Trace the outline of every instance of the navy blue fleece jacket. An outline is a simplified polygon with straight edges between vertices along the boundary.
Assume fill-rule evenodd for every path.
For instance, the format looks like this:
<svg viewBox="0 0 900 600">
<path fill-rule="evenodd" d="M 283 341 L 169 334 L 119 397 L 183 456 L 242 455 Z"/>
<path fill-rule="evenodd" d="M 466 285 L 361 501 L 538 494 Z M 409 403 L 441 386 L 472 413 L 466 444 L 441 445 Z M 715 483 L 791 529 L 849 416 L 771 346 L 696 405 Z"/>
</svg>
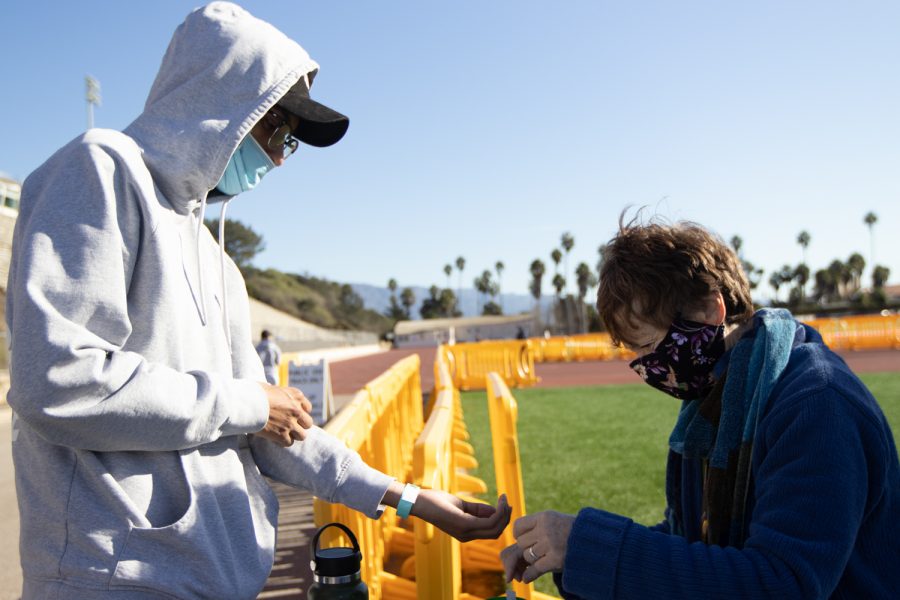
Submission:
<svg viewBox="0 0 900 600">
<path fill-rule="evenodd" d="M 774 390 L 757 432 L 752 465 L 755 487 L 751 490 L 749 535 L 743 548 L 723 548 L 669 534 L 665 525 L 648 528 L 619 515 L 592 508 L 581 509 L 570 533 L 564 570 L 554 577 L 565 599 L 742 597 L 752 598 L 900 598 L 900 463 L 890 427 L 872 395 L 839 357 L 828 349 L 816 331 L 804 326 L 805 333 L 797 337 L 787 368 Z M 683 499 L 699 502 L 701 477 L 685 477 Z M 685 464 L 684 468 L 699 473 L 699 463 Z"/>
</svg>

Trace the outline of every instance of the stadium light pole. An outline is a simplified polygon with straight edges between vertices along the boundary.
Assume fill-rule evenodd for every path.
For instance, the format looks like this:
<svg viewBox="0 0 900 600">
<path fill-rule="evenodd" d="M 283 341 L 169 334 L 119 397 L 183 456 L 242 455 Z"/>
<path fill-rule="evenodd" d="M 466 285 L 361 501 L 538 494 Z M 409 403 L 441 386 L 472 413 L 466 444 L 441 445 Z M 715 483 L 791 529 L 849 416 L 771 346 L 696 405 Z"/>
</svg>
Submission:
<svg viewBox="0 0 900 600">
<path fill-rule="evenodd" d="M 90 75 L 86 75 L 85 80 L 86 90 L 86 94 L 85 98 L 87 103 L 88 129 L 92 129 L 94 125 L 93 110 L 94 105 L 99 106 L 101 102 L 100 89 L 100 85 L 98 81 Z"/>
</svg>

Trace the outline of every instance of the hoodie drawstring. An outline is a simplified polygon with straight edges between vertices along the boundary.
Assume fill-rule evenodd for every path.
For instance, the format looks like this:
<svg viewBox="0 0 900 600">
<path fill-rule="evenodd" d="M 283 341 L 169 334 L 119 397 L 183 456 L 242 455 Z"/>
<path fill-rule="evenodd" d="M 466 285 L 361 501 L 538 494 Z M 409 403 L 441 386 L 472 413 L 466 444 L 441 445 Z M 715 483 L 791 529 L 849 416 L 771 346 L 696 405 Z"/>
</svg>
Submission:
<svg viewBox="0 0 900 600">
<path fill-rule="evenodd" d="M 219 262 L 220 270 L 220 282 L 222 298 L 222 326 L 230 353 L 232 352 L 231 339 L 229 324 L 225 278 L 225 216 L 227 205 L 231 198 L 222 201 L 222 206 L 219 221 L 218 242 L 220 258 Z M 205 196 L 201 201 L 196 236 L 197 246 L 197 267 L 199 283 L 200 309 L 200 317 L 203 325 L 207 326 L 207 318 L 205 306 L 203 269 L 201 263 L 200 236 L 204 222 L 205 213 L 207 205 L 207 200 Z"/>
<path fill-rule="evenodd" d="M 205 195 L 201 201 L 196 234 L 196 246 L 197 250 L 196 257 L 197 269 L 199 282 L 200 312 L 201 323 L 206 326 L 207 322 L 205 304 L 205 300 L 203 288 L 203 272 L 201 262 L 200 237 L 201 229 L 204 225 L 204 219 L 207 202 Z"/>
<path fill-rule="evenodd" d="M 228 313 L 227 296 L 225 280 L 225 219 L 226 209 L 230 198 L 223 201 L 220 213 L 218 238 L 220 259 L 220 279 L 222 298 L 222 323 L 229 349 L 231 352 L 231 340 Z"/>
</svg>

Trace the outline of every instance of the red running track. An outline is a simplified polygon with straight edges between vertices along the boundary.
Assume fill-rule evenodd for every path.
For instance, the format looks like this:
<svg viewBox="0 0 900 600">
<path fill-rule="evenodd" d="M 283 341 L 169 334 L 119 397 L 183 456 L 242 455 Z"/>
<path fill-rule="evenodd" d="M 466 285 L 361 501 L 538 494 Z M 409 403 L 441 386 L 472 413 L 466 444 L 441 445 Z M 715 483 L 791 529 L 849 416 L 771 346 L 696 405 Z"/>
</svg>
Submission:
<svg viewBox="0 0 900 600">
<path fill-rule="evenodd" d="M 421 374 L 422 390 L 427 393 L 434 386 L 433 367 L 435 347 L 394 350 L 364 357 L 331 363 L 332 388 L 335 394 L 352 394 L 401 359 L 415 353 L 419 354 L 422 365 Z M 538 387 L 586 386 L 629 383 L 639 383 L 639 378 L 629 369 L 627 361 L 592 361 L 564 363 L 538 363 L 535 369 L 540 380 Z M 900 371 L 900 350 L 870 350 L 866 351 L 847 351 L 839 353 L 855 373 Z"/>
</svg>

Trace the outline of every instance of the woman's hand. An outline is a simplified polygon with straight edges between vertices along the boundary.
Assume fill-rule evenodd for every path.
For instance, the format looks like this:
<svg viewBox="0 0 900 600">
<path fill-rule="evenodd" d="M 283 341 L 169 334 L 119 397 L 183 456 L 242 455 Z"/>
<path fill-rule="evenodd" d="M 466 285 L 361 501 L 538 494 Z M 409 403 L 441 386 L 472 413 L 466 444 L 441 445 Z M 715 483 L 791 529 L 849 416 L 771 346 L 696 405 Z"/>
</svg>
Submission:
<svg viewBox="0 0 900 600">
<path fill-rule="evenodd" d="M 518 580 L 528 584 L 545 573 L 553 571 L 561 571 L 565 562 L 568 538 L 576 516 L 553 511 L 546 511 L 519 518 L 513 525 L 513 534 L 517 542 L 501 551 L 501 557 L 507 581 Z"/>
<path fill-rule="evenodd" d="M 500 496 L 496 507 L 487 504 L 468 502 L 444 491 L 429 489 L 422 489 L 412 509 L 411 514 L 432 524 L 457 539 L 464 542 L 476 539 L 496 539 L 509 523 L 511 511 L 505 495 Z"/>
</svg>

